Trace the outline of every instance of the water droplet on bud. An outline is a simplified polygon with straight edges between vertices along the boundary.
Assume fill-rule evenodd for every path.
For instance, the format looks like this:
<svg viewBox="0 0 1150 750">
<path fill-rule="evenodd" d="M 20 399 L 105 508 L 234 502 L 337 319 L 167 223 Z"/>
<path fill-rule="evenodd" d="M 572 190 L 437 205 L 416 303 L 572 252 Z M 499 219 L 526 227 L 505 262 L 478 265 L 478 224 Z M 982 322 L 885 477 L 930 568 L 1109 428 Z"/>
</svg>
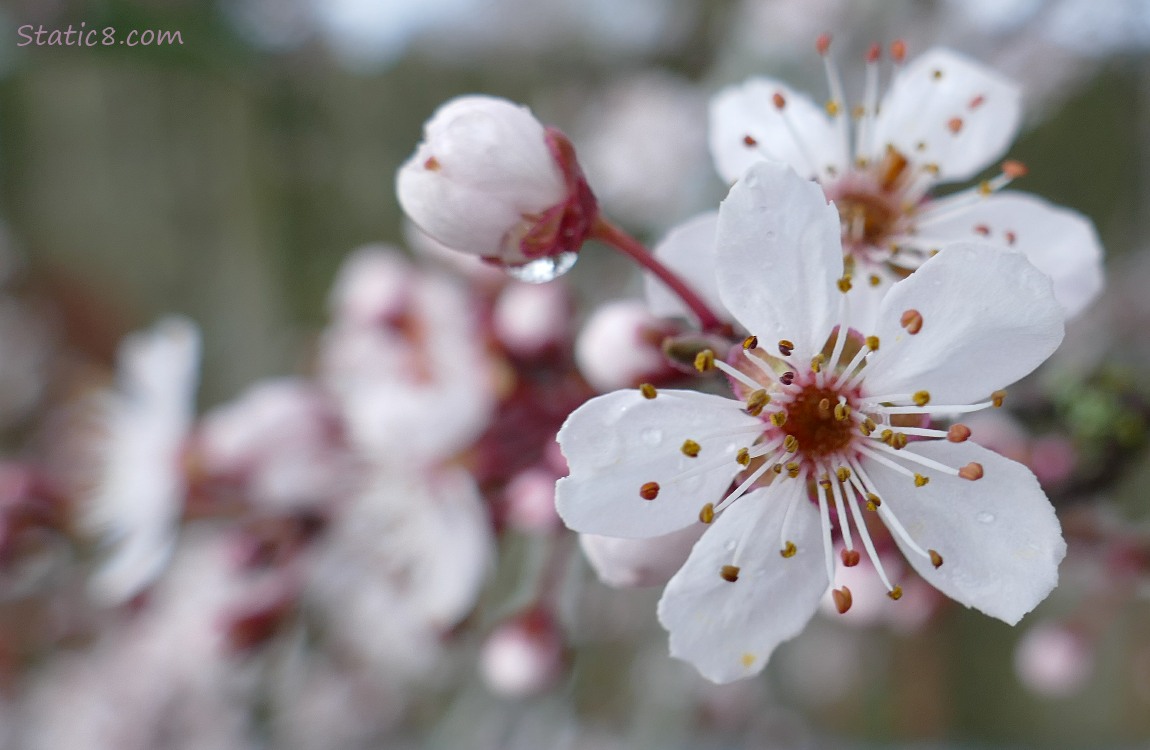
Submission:
<svg viewBox="0 0 1150 750">
<path fill-rule="evenodd" d="M 566 252 L 532 261 L 525 264 L 514 266 L 509 266 L 505 269 L 509 275 L 520 281 L 536 284 L 547 283 L 563 275 L 573 267 L 578 256 L 576 252 Z"/>
</svg>

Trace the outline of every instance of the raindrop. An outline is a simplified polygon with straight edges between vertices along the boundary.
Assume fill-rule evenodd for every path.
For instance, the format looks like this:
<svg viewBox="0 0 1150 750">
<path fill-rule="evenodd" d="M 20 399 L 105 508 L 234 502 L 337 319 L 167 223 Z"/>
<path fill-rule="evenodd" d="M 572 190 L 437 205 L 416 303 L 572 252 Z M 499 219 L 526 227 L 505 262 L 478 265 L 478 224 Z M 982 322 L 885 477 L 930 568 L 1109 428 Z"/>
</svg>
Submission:
<svg viewBox="0 0 1150 750">
<path fill-rule="evenodd" d="M 506 267 L 507 274 L 518 280 L 529 283 L 538 284 L 549 282 L 563 275 L 573 267 L 577 258 L 577 252 L 565 252 L 555 255 L 542 258 L 520 265 Z"/>
<path fill-rule="evenodd" d="M 977 520 L 985 524 L 993 523 L 996 519 L 994 514 L 984 511 L 977 514 Z"/>
<path fill-rule="evenodd" d="M 648 428 L 641 431 L 640 438 L 644 444 L 651 447 L 657 447 L 662 441 L 663 436 L 661 430 L 654 428 Z"/>
</svg>

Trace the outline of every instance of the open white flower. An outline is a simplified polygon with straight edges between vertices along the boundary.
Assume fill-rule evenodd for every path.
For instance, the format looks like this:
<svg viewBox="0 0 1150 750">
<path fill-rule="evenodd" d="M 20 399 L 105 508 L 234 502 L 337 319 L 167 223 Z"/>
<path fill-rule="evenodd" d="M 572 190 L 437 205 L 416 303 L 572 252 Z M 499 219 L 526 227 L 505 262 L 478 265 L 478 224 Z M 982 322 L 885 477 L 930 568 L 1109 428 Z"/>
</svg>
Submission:
<svg viewBox="0 0 1150 750">
<path fill-rule="evenodd" d="M 802 175 L 817 180 L 838 208 L 845 256 L 855 286 L 853 306 L 875 305 L 892 282 L 907 275 L 950 242 L 972 240 L 1010 246 L 1022 252 L 1053 281 L 1055 294 L 1069 319 L 1083 310 L 1102 289 L 1101 243 L 1089 218 L 1029 194 L 1001 190 L 1026 170 L 1019 162 L 1003 162 L 1001 174 L 940 199 L 930 195 L 937 184 L 971 179 L 1001 157 L 1019 128 L 1022 95 L 1014 83 L 969 59 L 946 49 L 936 48 L 903 66 L 904 46 L 892 45 L 896 72 L 880 102 L 878 48 L 868 56 L 863 102 L 849 111 L 837 70 L 830 58 L 829 39 L 818 44 L 826 65 L 831 97 L 822 106 L 778 80 L 757 77 L 720 91 L 712 101 L 710 143 L 718 172 L 732 183 L 752 164 L 764 160 L 786 163 Z M 713 258 L 714 213 L 669 236 L 656 255 L 691 278 Z M 661 291 L 650 287 L 657 313 L 679 312 Z M 762 266 L 774 260 L 760 254 Z"/>
<path fill-rule="evenodd" d="M 929 417 L 969 413 L 1001 401 L 1000 389 L 1027 374 L 1050 355 L 1061 341 L 1064 323 L 1049 280 L 1017 252 L 970 243 L 953 245 L 888 292 L 878 309 L 876 327 L 866 336 L 851 329 L 850 296 L 841 292 L 844 269 L 837 212 L 818 187 L 780 164 L 754 165 L 720 206 L 716 280 L 723 303 L 752 335 L 737 353 L 736 364 L 712 361 L 730 377 L 741 400 L 687 391 L 623 390 L 594 399 L 573 413 L 558 435 L 571 472 L 557 487 L 557 508 L 568 525 L 579 532 L 638 538 L 665 534 L 697 522 L 713 523 L 665 590 L 658 615 L 670 634 L 671 654 L 689 661 L 714 682 L 728 682 L 759 672 L 776 645 L 800 632 L 835 575 L 832 523 L 837 522 L 844 566 L 855 565 L 864 548 L 893 599 L 902 596 L 875 553 L 863 508 L 873 509 L 918 573 L 951 598 L 1014 624 L 1052 590 L 1065 547 L 1054 511 L 1028 469 L 969 442 L 965 427 L 928 428 Z M 842 587 L 835 596 L 843 610 L 850 605 L 850 591 Z M 713 363 L 705 352 L 698 363 L 705 368 Z M 764 271 L 762 256 L 775 259 Z"/>
</svg>

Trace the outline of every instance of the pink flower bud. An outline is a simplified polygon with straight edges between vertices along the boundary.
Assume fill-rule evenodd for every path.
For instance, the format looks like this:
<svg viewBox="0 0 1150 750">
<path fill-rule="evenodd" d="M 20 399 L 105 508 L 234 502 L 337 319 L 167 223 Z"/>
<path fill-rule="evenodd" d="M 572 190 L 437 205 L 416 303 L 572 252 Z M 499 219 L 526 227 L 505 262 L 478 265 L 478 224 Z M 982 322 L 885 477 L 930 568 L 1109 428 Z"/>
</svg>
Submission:
<svg viewBox="0 0 1150 750">
<path fill-rule="evenodd" d="M 422 230 L 448 247 L 514 267 L 579 251 L 598 212 L 595 200 L 586 184 L 569 141 L 558 131 L 545 128 L 527 108 L 502 99 L 484 96 L 464 96 L 445 103 L 424 126 L 424 140 L 397 174 L 397 196 L 405 212 Z"/>
<path fill-rule="evenodd" d="M 511 283 L 501 293 L 494 307 L 492 321 L 495 335 L 508 351 L 515 355 L 526 357 L 537 356 L 568 338 L 569 325 L 572 315 L 570 296 L 563 285 L 542 285 Z"/>
<path fill-rule="evenodd" d="M 575 355 L 578 368 L 588 383 L 601 392 L 636 386 L 644 382 L 658 383 L 676 376 L 676 372 L 662 352 L 662 340 L 673 332 L 666 322 L 650 314 L 643 303 L 635 300 L 622 300 L 603 305 L 592 314 L 577 338 Z"/>
<path fill-rule="evenodd" d="M 580 543 L 586 557 L 602 582 L 616 588 L 655 586 L 665 584 L 682 567 L 695 543 L 707 527 L 701 522 L 663 536 L 639 539 L 620 538 L 581 534 Z"/>
<path fill-rule="evenodd" d="M 1093 652 L 1086 638 L 1064 625 L 1055 623 L 1042 623 L 1029 629 L 1021 638 L 1015 652 L 1015 669 L 1021 682 L 1034 692 L 1051 697 L 1067 697 L 1081 689 L 1093 671 Z"/>
<path fill-rule="evenodd" d="M 504 520 L 508 526 L 519 531 L 530 533 L 549 533 L 559 528 L 561 523 L 555 508 L 555 484 L 558 476 L 545 469 L 539 468 L 531 468 L 517 474 L 509 483 L 504 493 Z"/>
<path fill-rule="evenodd" d="M 485 681 L 493 692 L 512 698 L 522 698 L 539 693 L 554 684 L 562 674 L 564 663 L 564 643 L 557 625 L 549 614 L 541 610 L 532 610 L 501 625 L 486 641 L 480 655 L 480 670 Z"/>
</svg>

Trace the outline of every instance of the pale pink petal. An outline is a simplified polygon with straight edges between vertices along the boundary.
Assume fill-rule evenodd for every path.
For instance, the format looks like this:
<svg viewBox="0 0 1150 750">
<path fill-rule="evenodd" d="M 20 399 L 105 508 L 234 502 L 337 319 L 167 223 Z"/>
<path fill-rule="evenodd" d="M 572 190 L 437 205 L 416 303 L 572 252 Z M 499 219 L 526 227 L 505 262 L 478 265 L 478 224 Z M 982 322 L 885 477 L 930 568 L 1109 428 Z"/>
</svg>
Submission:
<svg viewBox="0 0 1150 750">
<path fill-rule="evenodd" d="M 788 527 L 788 539 L 796 544 L 797 554 L 787 559 L 780 555 L 780 532 L 786 509 L 780 491 L 767 488 L 745 496 L 724 512 L 696 545 L 682 569 L 669 582 L 657 609 L 660 622 L 670 633 L 670 655 L 692 663 L 706 679 L 722 684 L 760 673 L 776 646 L 798 634 L 812 617 L 828 584 L 817 510 L 810 503 L 799 500 Z M 719 575 L 724 565 L 738 566 L 738 579 L 731 583 Z"/>
<path fill-rule="evenodd" d="M 1017 133 L 1021 115 L 1021 95 L 1018 86 L 989 68 L 947 49 L 935 48 L 914 60 L 898 74 L 880 105 L 870 153 L 878 155 L 890 144 L 917 163 L 937 165 L 939 178 L 945 181 L 969 179 L 1002 155 Z"/>
<path fill-rule="evenodd" d="M 822 188 L 782 164 L 762 162 L 752 167 L 732 189 L 721 205 L 718 225 L 716 267 L 719 294 L 726 308 L 744 326 L 773 351 L 779 339 L 793 342 L 796 360 L 807 360 L 822 348 L 836 321 L 842 295 L 835 284 L 843 273 L 840 219 L 835 207 L 827 203 Z"/>
<path fill-rule="evenodd" d="M 559 481 L 556 490 L 557 509 L 568 527 L 584 533 L 633 538 L 656 537 L 695 523 L 704 503 L 717 502 L 741 467 L 735 460 L 735 453 L 752 439 L 749 429 L 746 437 L 717 434 L 762 426 L 759 420 L 742 412 L 742 402 L 689 391 L 660 391 L 655 399 L 646 399 L 638 390 L 620 391 L 594 398 L 571 414 L 557 436 L 570 468 L 570 476 Z M 701 447 L 697 457 L 689 457 L 680 450 L 687 439 L 695 440 Z M 658 496 L 648 501 L 640 495 L 641 488 L 650 481 L 658 484 Z M 710 463 L 713 468 L 680 478 L 680 474 Z"/>
<path fill-rule="evenodd" d="M 894 513 L 912 539 L 924 550 L 935 550 L 944 560 L 936 570 L 930 560 L 912 551 L 895 536 L 906 557 L 919 574 L 950 598 L 1014 625 L 1048 595 L 1058 581 L 1058 566 L 1067 549 L 1054 510 L 1029 469 L 971 442 L 959 444 L 941 441 L 913 443 L 902 450 L 959 468 L 975 461 L 983 467 L 983 478 L 973 481 L 925 469 L 930 483 L 918 488 L 911 479 L 865 457 L 862 463 L 876 485 L 884 506 Z"/>
<path fill-rule="evenodd" d="M 984 238 L 990 241 L 1006 244 L 1026 255 L 1037 268 L 1052 278 L 1055 295 L 1070 319 L 1080 313 L 1100 292 L 1103 285 L 1102 246 L 1093 224 L 1087 217 L 1073 210 L 1054 205 L 1038 197 L 1024 193 L 1002 191 L 942 219 L 931 221 L 932 205 L 922 212 L 920 222 L 929 224 L 930 236 L 961 240 Z M 939 207 L 945 209 L 945 202 L 940 202 Z"/>
<path fill-rule="evenodd" d="M 961 243 L 949 246 L 905 280 L 893 286 L 881 305 L 877 330 L 881 348 L 867 368 L 865 392 L 873 395 L 911 393 L 927 389 L 934 404 L 965 404 L 977 401 L 1029 374 L 1055 350 L 1063 337 L 1062 311 L 1054 297 L 1050 280 L 1019 253 L 988 245 Z M 920 331 L 912 335 L 899 324 L 907 311 L 916 311 L 923 318 Z"/>
<path fill-rule="evenodd" d="M 710 144 L 717 171 L 728 183 L 737 180 L 751 164 L 764 159 L 787 164 L 802 176 L 809 178 L 826 175 L 829 166 L 842 173 L 846 164 L 845 144 L 821 106 L 779 81 L 765 78 L 752 78 L 741 84 L 725 88 L 713 98 L 710 108 Z M 782 109 L 777 106 L 776 95 L 781 96 Z"/>
<path fill-rule="evenodd" d="M 698 215 L 672 228 L 653 250 L 655 256 L 688 283 L 695 292 L 717 313 L 722 314 L 723 309 L 715 275 L 715 243 L 718 221 L 718 211 L 709 211 Z M 651 312 L 658 316 L 693 318 L 678 296 L 673 293 L 660 281 L 652 275 L 646 273 L 644 280 L 646 298 Z"/>
<path fill-rule="evenodd" d="M 580 544 L 586 558 L 602 582 L 611 587 L 622 588 L 663 585 L 682 567 L 694 545 L 708 527 L 700 522 L 666 535 L 642 539 L 630 539 L 584 534 L 580 534 Z"/>
</svg>

